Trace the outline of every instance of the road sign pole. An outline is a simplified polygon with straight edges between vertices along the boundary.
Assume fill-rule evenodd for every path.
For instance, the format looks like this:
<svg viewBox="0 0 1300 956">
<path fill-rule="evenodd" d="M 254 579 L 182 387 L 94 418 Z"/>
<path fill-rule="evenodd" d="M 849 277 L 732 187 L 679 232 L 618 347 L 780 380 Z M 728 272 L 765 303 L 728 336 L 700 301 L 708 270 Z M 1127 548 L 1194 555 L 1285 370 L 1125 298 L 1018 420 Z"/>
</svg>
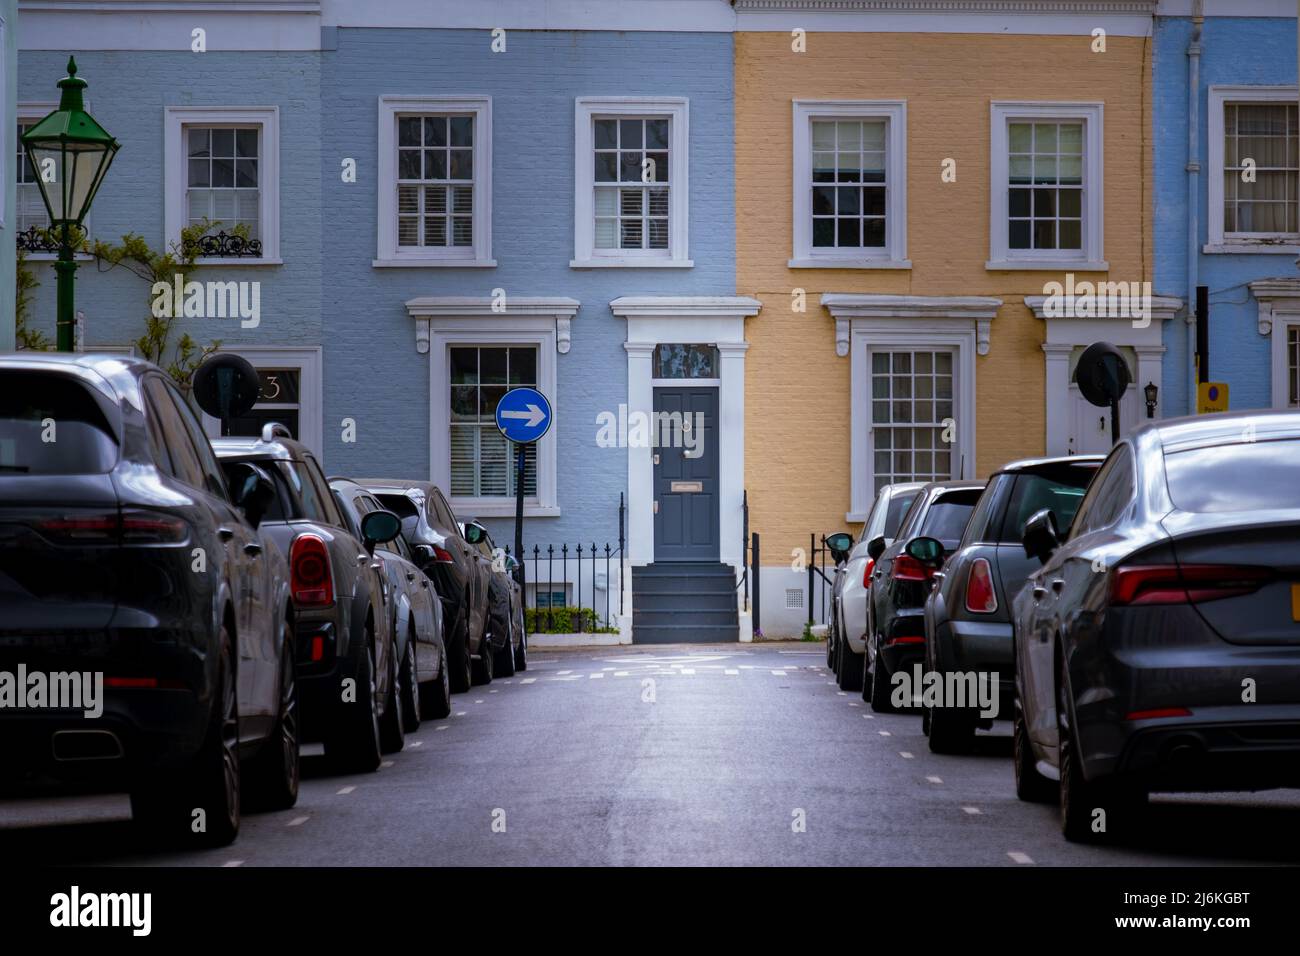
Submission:
<svg viewBox="0 0 1300 956">
<path fill-rule="evenodd" d="M 524 571 L 523 528 L 524 494 L 525 462 L 525 443 L 516 443 L 517 453 L 516 497 L 515 508 L 515 555 L 518 565 L 515 573 L 521 589 L 521 600 L 526 605 L 526 593 L 522 593 L 525 586 Z"/>
<path fill-rule="evenodd" d="M 1112 400 L 1110 404 L 1111 420 L 1112 445 L 1118 444 L 1120 437 L 1119 404 L 1119 400 Z"/>
</svg>

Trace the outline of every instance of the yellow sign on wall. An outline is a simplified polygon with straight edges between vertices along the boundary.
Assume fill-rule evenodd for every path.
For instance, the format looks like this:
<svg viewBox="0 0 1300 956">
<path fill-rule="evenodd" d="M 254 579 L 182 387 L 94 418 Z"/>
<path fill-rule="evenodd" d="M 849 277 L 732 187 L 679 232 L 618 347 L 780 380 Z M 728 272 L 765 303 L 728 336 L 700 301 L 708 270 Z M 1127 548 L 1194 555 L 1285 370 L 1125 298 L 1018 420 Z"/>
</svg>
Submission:
<svg viewBox="0 0 1300 956">
<path fill-rule="evenodd" d="M 1229 407 L 1229 387 L 1227 383 L 1221 382 L 1203 382 L 1198 384 L 1198 403 L 1197 408 L 1198 414 L 1202 414 L 1227 411 Z"/>
</svg>

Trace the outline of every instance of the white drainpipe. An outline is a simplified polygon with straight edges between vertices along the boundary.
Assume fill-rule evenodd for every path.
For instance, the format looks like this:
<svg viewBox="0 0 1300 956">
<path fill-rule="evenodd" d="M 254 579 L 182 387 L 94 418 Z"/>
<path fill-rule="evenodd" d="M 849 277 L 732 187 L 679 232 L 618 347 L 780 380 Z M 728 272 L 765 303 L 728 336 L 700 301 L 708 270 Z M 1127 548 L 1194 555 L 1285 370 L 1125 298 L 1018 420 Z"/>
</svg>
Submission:
<svg viewBox="0 0 1300 956">
<path fill-rule="evenodd" d="M 1192 15 L 1193 33 L 1187 50 L 1188 62 L 1188 111 L 1187 194 L 1188 224 L 1186 321 L 1188 368 L 1187 374 L 1188 386 L 1187 415 L 1196 413 L 1197 389 L 1197 368 L 1194 358 L 1196 351 L 1196 320 L 1195 309 L 1199 259 L 1199 174 L 1201 167 L 1199 155 L 1199 68 L 1202 49 L 1203 0 L 1194 0 Z"/>
</svg>

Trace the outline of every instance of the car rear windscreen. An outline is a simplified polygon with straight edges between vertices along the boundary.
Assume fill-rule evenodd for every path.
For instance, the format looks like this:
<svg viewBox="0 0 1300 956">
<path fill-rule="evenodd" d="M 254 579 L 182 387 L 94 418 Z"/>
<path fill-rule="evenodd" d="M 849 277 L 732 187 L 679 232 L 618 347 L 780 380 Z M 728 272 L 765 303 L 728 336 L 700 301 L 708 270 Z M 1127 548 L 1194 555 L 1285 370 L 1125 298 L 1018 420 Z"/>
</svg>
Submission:
<svg viewBox="0 0 1300 956">
<path fill-rule="evenodd" d="M 1300 509 L 1300 438 L 1242 443 L 1192 449 L 1165 454 L 1165 464 L 1169 494 L 1176 508 L 1187 512 L 1204 513 L 1244 512 L 1283 509 Z"/>
<path fill-rule="evenodd" d="M 67 474 L 102 474 L 112 469 L 118 459 L 118 448 L 114 432 L 99 405 L 82 384 L 64 374 L 0 369 L 0 474 L 62 475 Z"/>
<path fill-rule="evenodd" d="M 931 505 L 922 522 L 920 534 L 938 539 L 947 547 L 955 547 L 960 540 L 981 493 L 981 488 L 946 493 Z"/>
<path fill-rule="evenodd" d="M 376 494 L 375 495 L 386 509 L 404 519 L 409 518 L 418 518 L 419 513 L 416 504 L 407 496 L 403 494 Z"/>
<path fill-rule="evenodd" d="M 1018 475 L 1007 510 L 999 540 L 1003 542 L 1018 542 L 1022 539 L 1024 526 L 1028 519 L 1040 510 L 1047 509 L 1053 513 L 1059 531 L 1063 533 L 1069 528 L 1081 502 L 1089 482 L 1098 469 L 1096 465 L 1059 467 L 1047 472 L 1025 472 Z"/>
<path fill-rule="evenodd" d="M 916 498 L 917 492 L 910 492 L 897 495 L 890 500 L 886 516 L 885 526 L 882 533 L 884 537 L 891 539 L 895 538 L 908 509 Z"/>
</svg>

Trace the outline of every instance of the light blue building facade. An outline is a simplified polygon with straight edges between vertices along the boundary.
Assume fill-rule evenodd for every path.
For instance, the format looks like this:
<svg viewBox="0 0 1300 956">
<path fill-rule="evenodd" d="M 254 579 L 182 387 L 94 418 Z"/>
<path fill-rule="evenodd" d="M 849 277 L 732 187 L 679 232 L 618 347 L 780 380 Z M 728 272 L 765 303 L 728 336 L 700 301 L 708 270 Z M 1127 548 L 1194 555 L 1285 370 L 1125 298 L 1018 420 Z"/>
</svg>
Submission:
<svg viewBox="0 0 1300 956">
<path fill-rule="evenodd" d="M 1183 298 L 1194 309 L 1198 284 L 1209 289 L 1209 381 L 1228 383 L 1231 409 L 1295 407 L 1300 403 L 1300 200 L 1297 195 L 1300 160 L 1297 136 L 1297 7 L 1289 0 L 1208 0 L 1162 0 L 1155 23 L 1153 64 L 1155 204 L 1154 231 L 1156 293 Z M 1195 325 L 1176 320 L 1166 325 L 1164 383 L 1159 400 L 1163 417 L 1196 412 L 1196 396 L 1192 357 L 1196 353 Z"/>
</svg>

